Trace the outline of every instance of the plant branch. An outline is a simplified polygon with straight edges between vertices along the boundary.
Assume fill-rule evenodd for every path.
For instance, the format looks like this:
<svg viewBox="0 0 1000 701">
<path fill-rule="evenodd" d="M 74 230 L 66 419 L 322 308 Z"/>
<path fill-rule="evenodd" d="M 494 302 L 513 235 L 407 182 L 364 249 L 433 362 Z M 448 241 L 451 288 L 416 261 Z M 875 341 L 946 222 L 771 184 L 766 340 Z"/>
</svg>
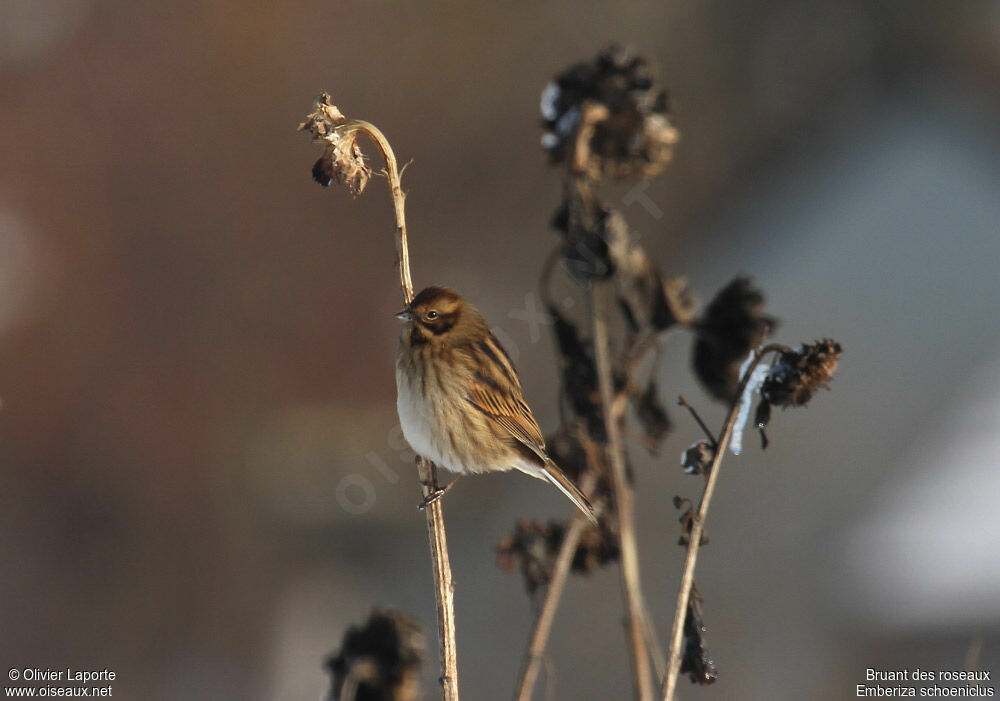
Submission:
<svg viewBox="0 0 1000 701">
<path fill-rule="evenodd" d="M 530 701 L 542 663 L 556 613 L 581 536 L 588 524 L 578 510 L 574 510 L 574 514 L 563 538 L 541 606 L 535 620 L 518 683 L 514 695 L 515 701 Z M 607 458 L 592 439 L 588 438 L 581 441 L 587 454 L 588 470 L 581 479 L 580 488 L 586 494 L 590 495 L 596 484 L 598 476 L 607 472 L 605 465 Z M 652 660 L 657 669 L 656 679 L 663 680 L 666 669 L 666 659 L 660 646 L 644 599 L 642 605 L 643 630 Z M 656 332 L 631 349 L 626 365 L 629 379 L 645 358 L 656 348 L 660 334 Z M 626 388 L 619 392 L 612 405 L 611 414 L 616 424 L 620 421 L 626 408 L 629 393 Z M 550 303 L 548 289 L 551 273 L 558 258 L 554 255 L 547 261 L 542 277 L 542 293 L 546 303 Z M 599 512 L 603 506 L 603 502 L 594 502 Z"/>
<path fill-rule="evenodd" d="M 642 391 L 637 389 L 634 379 L 636 373 L 646 359 L 658 348 L 665 331 L 656 331 L 649 334 L 639 342 L 635 344 L 625 353 L 624 364 L 625 381 L 623 386 L 614 397 L 611 406 L 611 414 L 617 422 L 624 416 L 630 397 L 634 394 Z"/>
<path fill-rule="evenodd" d="M 377 146 L 386 163 L 384 173 L 387 178 L 393 203 L 396 225 L 397 266 L 399 270 L 404 303 L 409 304 L 414 296 L 414 292 L 410 272 L 409 258 L 404 206 L 405 196 L 401 187 L 401 180 L 395 155 L 387 139 L 379 129 L 369 122 L 362 120 L 346 120 L 342 126 L 348 132 L 355 132 L 364 134 Z"/>
<path fill-rule="evenodd" d="M 353 141 L 355 134 L 364 134 L 377 146 L 385 161 L 384 173 L 388 181 L 395 213 L 397 264 L 404 303 L 408 305 L 414 296 L 410 270 L 404 207 L 405 196 L 402 190 L 397 161 L 388 141 L 379 129 L 367 121 L 346 119 L 332 103 L 327 93 L 322 93 L 316 102 L 316 112 L 299 129 L 309 129 L 316 140 L 333 144 L 342 139 Z M 426 507 L 425 512 L 435 586 L 441 672 L 440 680 L 444 701 L 458 701 L 457 654 L 454 612 L 454 587 L 447 545 L 441 500 L 437 500 Z M 418 456 L 417 461 L 418 474 L 425 499 L 437 490 L 436 475 L 432 462 Z"/>
<path fill-rule="evenodd" d="M 648 625 L 643 623 L 645 607 L 641 590 L 638 553 L 634 528 L 633 493 L 628 483 L 619 423 L 613 410 L 614 394 L 611 359 L 606 314 L 612 291 L 608 282 L 592 281 L 590 291 L 596 364 L 611 467 L 610 474 L 619 526 L 618 531 L 621 550 L 621 576 L 627 621 L 627 635 L 630 649 L 635 697 L 641 701 L 651 701 L 653 694 L 649 656 L 646 644 L 646 630 Z"/>
<path fill-rule="evenodd" d="M 632 659 L 635 694 L 640 701 L 651 701 L 653 693 L 650 676 L 648 646 L 656 648 L 659 679 L 665 666 L 639 585 L 638 555 L 635 543 L 632 491 L 627 479 L 622 441 L 619 429 L 632 389 L 628 381 L 619 393 L 614 392 L 606 316 L 611 299 L 600 298 L 594 287 L 606 287 L 605 283 L 594 283 L 590 289 L 595 362 L 599 381 L 602 410 L 605 423 L 606 440 L 600 446 L 592 440 L 584 441 L 589 469 L 581 484 L 585 492 L 593 488 L 598 474 L 609 474 L 617 514 L 622 584 L 628 623 L 627 630 Z M 524 665 L 514 697 L 516 701 L 530 701 L 558 604 L 585 524 L 576 513 L 563 539 L 542 606 L 535 621 Z M 566 179 L 567 188 L 584 200 L 590 197 L 588 166 L 590 143 L 596 125 L 609 119 L 610 113 L 607 107 L 595 102 L 584 102 L 581 119 L 573 138 Z M 659 333 L 651 335 L 628 350 L 625 369 L 627 376 L 631 375 L 659 343 Z M 551 276 L 561 251 L 557 249 L 546 261 L 541 276 L 541 296 L 546 305 L 554 307 L 550 290 Z M 585 212 L 584 221 L 589 222 L 589 213 Z M 606 469 L 610 460 L 611 470 Z"/>
<path fill-rule="evenodd" d="M 644 629 L 651 659 L 655 669 L 657 683 L 661 686 L 666 678 L 667 670 L 667 660 L 663 650 L 657 633 L 653 624 L 653 617 L 646 601 L 643 598 L 643 617 Z"/>
<path fill-rule="evenodd" d="M 691 404 L 686 399 L 683 395 L 679 395 L 678 403 L 688 409 L 689 412 L 704 433 L 714 450 L 717 444 L 715 436 L 712 433 Z"/>
<path fill-rule="evenodd" d="M 582 534 L 590 524 L 582 512 L 574 508 L 570 523 L 563 537 L 545 593 L 544 599 L 534 622 L 528 647 L 514 696 L 515 701 L 530 701 L 536 682 L 556 613 Z M 596 485 L 598 472 L 595 465 L 590 465 L 579 486 L 585 494 L 590 495 Z M 601 508 L 598 502 L 595 507 Z"/>
<path fill-rule="evenodd" d="M 569 574 L 572 561 L 587 523 L 575 509 L 574 514 L 562 541 L 542 603 L 535 620 L 514 697 L 515 701 L 530 701 L 542 663 L 556 612 Z M 627 406 L 631 377 L 644 361 L 656 348 L 662 333 L 652 333 L 630 349 L 626 362 L 627 386 L 619 391 L 613 402 L 611 413 L 616 423 L 620 421 Z M 589 496 L 596 485 L 598 474 L 606 474 L 607 456 L 589 436 L 580 441 L 587 454 L 588 470 L 581 479 L 580 489 Z M 645 601 L 643 601 L 644 631 L 651 656 L 657 672 L 656 678 L 662 681 L 666 671 L 666 658 L 660 646 Z M 561 250 L 556 249 L 546 262 L 542 273 L 541 294 L 546 304 L 552 305 L 550 289 L 551 276 Z M 604 503 L 595 501 L 597 511 L 603 509 Z"/>
<path fill-rule="evenodd" d="M 458 701 L 457 652 L 454 611 L 454 582 L 451 570 L 443 516 L 442 501 L 438 499 L 425 508 L 427 528 L 436 588 L 441 674 L 440 680 L 445 701 Z M 381 131 L 367 122 L 358 121 L 358 127 L 375 142 L 386 160 L 386 171 L 395 211 L 396 225 L 397 263 L 399 270 L 404 303 L 409 305 L 414 295 L 410 272 L 407 235 L 404 210 L 404 197 L 393 151 Z M 431 461 L 418 456 L 417 465 L 423 496 L 428 497 L 437 489 L 436 472 Z"/>
<path fill-rule="evenodd" d="M 753 372 L 763 357 L 770 352 L 780 350 L 784 346 L 770 345 L 754 352 L 754 357 L 745 370 L 719 437 L 715 442 L 715 452 L 708 473 L 708 477 L 697 512 L 693 517 L 691 529 L 688 538 L 687 552 L 676 605 L 669 650 L 667 674 L 662 687 L 662 697 L 664 701 L 673 701 L 682 660 L 683 631 L 705 522 L 720 470 L 722 460 L 731 438 L 742 396 Z"/>
</svg>

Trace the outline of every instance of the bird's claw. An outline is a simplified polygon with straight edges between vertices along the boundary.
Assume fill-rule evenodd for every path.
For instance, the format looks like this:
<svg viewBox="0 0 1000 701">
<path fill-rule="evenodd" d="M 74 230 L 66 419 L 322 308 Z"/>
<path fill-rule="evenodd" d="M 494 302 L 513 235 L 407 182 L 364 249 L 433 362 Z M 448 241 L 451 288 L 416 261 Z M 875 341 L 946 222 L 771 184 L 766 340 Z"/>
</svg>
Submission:
<svg viewBox="0 0 1000 701">
<path fill-rule="evenodd" d="M 418 509 L 422 511 L 439 500 L 446 492 L 448 488 L 437 488 L 427 494 L 418 506 Z"/>
</svg>

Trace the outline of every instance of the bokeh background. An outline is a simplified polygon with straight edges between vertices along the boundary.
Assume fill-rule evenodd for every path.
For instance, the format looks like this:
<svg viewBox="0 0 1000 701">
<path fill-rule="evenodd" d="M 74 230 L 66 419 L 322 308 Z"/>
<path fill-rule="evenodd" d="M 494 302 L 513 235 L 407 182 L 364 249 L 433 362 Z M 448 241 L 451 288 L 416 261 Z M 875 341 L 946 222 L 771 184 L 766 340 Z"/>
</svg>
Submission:
<svg viewBox="0 0 1000 701">
<path fill-rule="evenodd" d="M 399 300 L 388 198 L 378 180 L 362 198 L 318 187 L 309 176 L 318 151 L 295 129 L 322 88 L 348 113 L 380 125 L 404 162 L 415 282 L 452 284 L 481 307 L 515 355 L 542 427 L 556 426 L 557 374 L 549 329 L 534 316 L 540 265 L 558 240 L 547 224 L 560 196 L 560 180 L 539 149 L 538 94 L 551 75 L 616 40 L 648 54 L 670 90 L 682 139 L 672 167 L 641 194 L 608 191 L 666 273 L 685 274 L 704 300 L 737 273 L 753 275 L 782 324 L 776 339 L 793 344 L 832 335 L 847 349 L 836 381 L 805 410 L 776 414 L 766 454 L 749 435 L 746 452 L 726 462 L 697 576 L 721 681 L 707 689 L 680 687 L 689 699 L 840 699 L 852 697 L 866 667 L 956 669 L 981 642 L 977 665 L 1000 675 L 1000 281 L 1000 5 L 994 2 L 884 1 L 465 3 L 5 0 L 0 8 L 0 655 L 4 667 L 113 668 L 116 699 L 316 699 L 327 686 L 322 660 L 373 604 L 402 607 L 423 623 L 430 642 L 425 678 L 432 699 L 437 671 L 432 586 L 418 486 L 395 420 L 393 368 Z M 509 698 L 533 614 L 520 580 L 496 569 L 494 547 L 517 519 L 566 516 L 564 498 L 546 485 L 511 474 L 465 480 L 445 499 L 456 591 L 461 687 L 470 700 Z M 551 643 L 554 699 L 625 699 L 630 690 L 616 569 L 570 581 Z M 633 444 L 643 581 L 662 640 L 668 634 L 681 563 L 673 494 L 695 496 L 699 484 L 679 471 L 676 455 L 699 435 L 689 418 L 672 409 L 675 428 L 659 458 Z M 668 336 L 658 382 L 667 400 L 683 391 L 715 426 L 723 415 L 690 378 L 689 334 Z"/>
</svg>

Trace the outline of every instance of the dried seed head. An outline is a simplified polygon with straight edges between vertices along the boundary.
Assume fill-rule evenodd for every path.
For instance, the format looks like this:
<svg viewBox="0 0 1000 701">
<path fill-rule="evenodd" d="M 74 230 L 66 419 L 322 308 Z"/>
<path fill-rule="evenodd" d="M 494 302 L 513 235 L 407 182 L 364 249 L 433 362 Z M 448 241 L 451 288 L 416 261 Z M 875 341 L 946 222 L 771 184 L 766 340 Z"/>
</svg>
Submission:
<svg viewBox="0 0 1000 701">
<path fill-rule="evenodd" d="M 620 556 L 618 540 L 607 519 L 602 519 L 598 527 L 589 526 L 583 531 L 570 569 L 575 573 L 587 574 L 618 560 Z"/>
<path fill-rule="evenodd" d="M 727 402 L 735 399 L 740 383 L 739 369 L 751 349 L 760 345 L 766 337 L 776 326 L 776 320 L 764 314 L 765 301 L 763 294 L 754 286 L 749 278 L 738 277 L 717 293 L 707 308 L 702 318 L 695 323 L 697 337 L 694 347 L 693 365 L 696 375 L 710 393 L 717 398 Z"/>
<path fill-rule="evenodd" d="M 530 596 L 550 581 L 556 556 L 565 531 L 564 526 L 555 522 L 527 521 L 519 521 L 512 532 L 501 541 L 497 549 L 497 564 L 504 572 L 511 573 L 519 568 L 527 590 Z"/>
<path fill-rule="evenodd" d="M 684 471 L 689 474 L 698 475 L 708 474 L 710 466 L 715 454 L 714 449 L 710 443 L 706 441 L 700 441 L 693 444 L 682 453 L 681 458 L 681 464 Z"/>
<path fill-rule="evenodd" d="M 817 389 L 828 386 L 842 354 L 841 345 L 831 339 L 823 339 L 812 344 L 803 344 L 798 351 L 788 351 L 780 353 L 779 360 L 772 367 L 761 387 L 761 396 L 770 404 L 783 407 L 804 406 L 809 402 Z"/>
<path fill-rule="evenodd" d="M 500 569 L 510 573 L 520 568 L 529 595 L 533 595 L 540 587 L 548 584 L 566 531 L 566 524 L 556 521 L 520 521 L 513 532 L 504 538 L 498 547 L 497 562 Z M 572 572 L 587 574 L 619 558 L 617 539 L 605 518 L 599 527 L 589 526 L 582 532 L 571 566 Z"/>
<path fill-rule="evenodd" d="M 556 76 L 542 91 L 540 106 L 546 131 L 542 137 L 542 145 L 549 153 L 553 163 L 563 162 L 570 158 L 582 157 L 573 167 L 595 179 L 603 177 L 621 178 L 652 177 L 660 173 L 671 160 L 679 135 L 668 119 L 669 107 L 666 92 L 656 85 L 648 61 L 626 49 L 610 46 L 599 53 L 592 62 L 575 64 Z M 599 117 L 588 122 L 588 105 L 600 107 Z M 578 132 L 586 141 L 580 155 L 576 141 Z"/>
<path fill-rule="evenodd" d="M 309 131 L 313 136 L 314 142 L 324 144 L 324 155 L 314 164 L 312 172 L 314 180 L 326 188 L 335 182 L 345 186 L 355 197 L 363 192 L 372 174 L 371 169 L 366 163 L 356 139 L 357 131 L 332 102 L 330 96 L 324 92 L 319 95 L 315 102 L 315 109 L 299 127 L 298 131 Z"/>
<path fill-rule="evenodd" d="M 326 667 L 332 678 L 328 700 L 337 701 L 343 698 L 370 701 L 414 701 L 420 697 L 420 668 L 424 652 L 424 637 L 418 625 L 407 615 L 399 611 L 374 609 L 363 626 L 353 626 L 345 632 L 340 651 L 326 661 Z"/>
</svg>

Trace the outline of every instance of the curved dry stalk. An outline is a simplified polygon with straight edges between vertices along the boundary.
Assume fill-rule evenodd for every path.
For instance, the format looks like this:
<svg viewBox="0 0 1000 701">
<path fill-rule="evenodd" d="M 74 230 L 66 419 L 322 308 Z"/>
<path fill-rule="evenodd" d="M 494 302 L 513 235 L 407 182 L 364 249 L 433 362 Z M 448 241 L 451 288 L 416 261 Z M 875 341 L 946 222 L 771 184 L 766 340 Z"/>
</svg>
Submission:
<svg viewBox="0 0 1000 701">
<path fill-rule="evenodd" d="M 755 356 L 746 368 L 720 434 L 716 441 L 714 456 L 708 471 L 708 477 L 697 512 L 694 516 L 688 539 L 687 552 L 676 605 L 669 650 L 667 673 L 662 688 L 663 701 L 673 701 L 682 660 L 683 631 L 706 517 L 719 475 L 722 459 L 729 444 L 736 421 L 741 399 L 754 370 L 766 354 L 785 348 L 776 344 L 755 351 Z"/>
<path fill-rule="evenodd" d="M 328 94 L 322 93 L 316 101 L 316 111 L 298 129 L 312 131 L 315 141 L 324 141 L 331 144 L 342 138 L 353 139 L 356 134 L 364 134 L 377 146 L 385 161 L 384 173 L 388 181 L 395 213 L 397 261 L 403 298 L 406 306 L 412 301 L 414 294 L 410 271 L 403 193 L 397 161 L 389 142 L 379 129 L 367 121 L 346 119 L 331 101 Z M 425 512 L 435 586 L 441 672 L 440 680 L 444 701 L 458 701 L 457 652 L 454 611 L 454 585 L 448 552 L 441 499 L 426 505 Z M 421 457 L 417 457 L 418 474 L 425 500 L 437 490 L 436 476 L 433 463 Z"/>
<path fill-rule="evenodd" d="M 610 351 L 606 315 L 610 290 L 607 282 L 593 281 L 590 290 L 596 364 L 611 467 L 610 474 L 619 526 L 619 537 L 621 552 L 621 565 L 620 569 L 627 619 L 627 635 L 631 654 L 632 672 L 635 696 L 640 701 L 651 701 L 653 694 L 649 656 L 646 641 L 648 623 L 644 623 L 645 606 L 641 588 L 638 550 L 635 536 L 633 502 L 634 495 L 627 479 L 622 441 L 616 416 Z"/>
</svg>

